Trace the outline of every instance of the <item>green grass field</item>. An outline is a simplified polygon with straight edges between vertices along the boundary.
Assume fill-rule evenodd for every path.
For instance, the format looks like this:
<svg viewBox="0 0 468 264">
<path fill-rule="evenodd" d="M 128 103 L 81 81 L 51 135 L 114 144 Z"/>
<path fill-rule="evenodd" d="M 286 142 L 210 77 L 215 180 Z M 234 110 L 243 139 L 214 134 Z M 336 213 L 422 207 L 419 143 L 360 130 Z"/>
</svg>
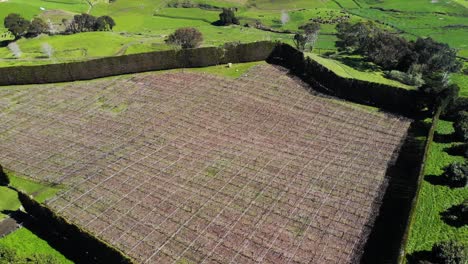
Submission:
<svg viewBox="0 0 468 264">
<path fill-rule="evenodd" d="M 319 63 L 331 70 L 338 75 L 346 78 L 362 80 L 390 85 L 407 89 L 414 89 L 414 87 L 406 85 L 397 81 L 392 80 L 388 79 L 383 76 L 383 72 L 379 71 L 361 71 L 351 67 L 337 60 L 325 58 L 312 53 L 307 53 L 307 57 L 308 56 Z"/>
<path fill-rule="evenodd" d="M 27 258 L 33 255 L 37 254 L 48 255 L 53 257 L 58 260 L 62 264 L 72 264 L 73 262 L 69 260 L 59 252 L 49 245 L 48 243 L 37 236 L 29 230 L 23 227 L 6 236 L 0 240 L 0 244 L 8 248 L 15 249 L 19 257 L 23 258 Z"/>
<path fill-rule="evenodd" d="M 449 143 L 433 142 L 430 147 L 425 172 L 425 179 L 422 183 L 415 212 L 415 218 L 410 230 L 406 252 L 410 254 L 417 251 L 430 250 L 433 244 L 437 242 L 450 239 L 454 239 L 468 243 L 468 226 L 457 228 L 447 224 L 440 218 L 440 213 L 454 205 L 461 203 L 463 200 L 468 198 L 468 188 L 462 188 L 452 189 L 442 185 L 435 185 L 427 180 L 431 178 L 438 177 L 443 173 L 443 169 L 451 163 L 455 161 L 463 162 L 464 158 L 457 156 L 452 156 L 447 153 L 446 149 L 458 143 Z M 438 135 L 450 135 L 453 131 L 452 122 L 440 120 L 436 132 Z"/>
<path fill-rule="evenodd" d="M 7 171 L 7 173 L 10 179 L 10 185 L 15 188 L 29 194 L 33 196 L 37 201 L 42 202 L 49 198 L 54 196 L 62 188 L 58 187 L 51 187 L 16 175 L 13 172 Z M 16 210 L 20 207 L 20 203 L 18 199 L 17 193 L 13 190 L 6 187 L 1 186 L 0 189 L 0 219 L 7 217 L 1 211 L 6 210 L 12 211 Z"/>
</svg>

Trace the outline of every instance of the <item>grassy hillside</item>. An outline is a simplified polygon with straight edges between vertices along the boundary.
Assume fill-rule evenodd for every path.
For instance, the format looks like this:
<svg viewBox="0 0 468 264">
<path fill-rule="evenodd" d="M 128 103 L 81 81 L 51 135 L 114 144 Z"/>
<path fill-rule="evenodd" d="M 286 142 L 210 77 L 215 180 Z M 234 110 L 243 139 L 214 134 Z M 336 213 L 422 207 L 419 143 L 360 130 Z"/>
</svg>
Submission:
<svg viewBox="0 0 468 264">
<path fill-rule="evenodd" d="M 407 89 L 415 89 L 411 86 L 409 86 L 394 80 L 388 79 L 383 76 L 383 72 L 377 70 L 368 71 L 358 70 L 347 65 L 337 60 L 322 57 L 312 53 L 308 53 L 307 55 L 314 60 L 331 70 L 338 75 L 342 77 L 361 80 L 390 85 Z"/>
</svg>

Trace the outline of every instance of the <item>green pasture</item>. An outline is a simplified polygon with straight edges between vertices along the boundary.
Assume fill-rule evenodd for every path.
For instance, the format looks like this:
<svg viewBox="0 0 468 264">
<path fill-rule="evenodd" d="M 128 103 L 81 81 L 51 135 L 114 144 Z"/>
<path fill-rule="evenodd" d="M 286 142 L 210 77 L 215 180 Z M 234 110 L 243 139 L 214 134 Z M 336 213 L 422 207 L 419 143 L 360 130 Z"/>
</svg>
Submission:
<svg viewBox="0 0 468 264">
<path fill-rule="evenodd" d="M 331 70 L 338 75 L 342 77 L 347 78 L 362 80 L 371 82 L 380 83 L 407 89 L 415 89 L 411 86 L 409 86 L 394 80 L 388 79 L 383 76 L 383 72 L 374 69 L 366 71 L 357 69 L 349 66 L 342 62 L 338 60 L 321 57 L 316 54 L 312 53 L 307 53 L 307 56 Z"/>
<path fill-rule="evenodd" d="M 6 236 L 0 240 L 0 244 L 8 248 L 14 249 L 17 253 L 19 257 L 23 258 L 27 258 L 33 255 L 38 254 L 44 255 L 51 256 L 58 260 L 62 264 L 72 264 L 73 262 L 69 260 L 59 252 L 49 245 L 48 243 L 37 236 L 29 230 L 23 227 Z"/>
<path fill-rule="evenodd" d="M 421 0 L 413 0 L 409 1 L 407 0 L 387 0 L 383 1 L 379 0 L 358 0 L 359 3 L 361 3 L 361 7 L 378 7 L 386 9 L 391 9 L 401 11 L 420 13 L 429 12 L 427 13 L 438 12 L 451 13 L 466 14 L 468 11 L 462 7 L 467 7 L 467 0 L 439 0 L 435 1 Z"/>
<path fill-rule="evenodd" d="M 244 63 L 232 64 L 232 67 L 230 68 L 226 65 L 221 65 L 201 68 L 197 68 L 187 69 L 187 71 L 207 73 L 210 74 L 218 75 L 231 78 L 236 78 L 240 77 L 253 67 L 259 65 L 263 65 L 267 63 L 263 61 L 259 61 L 261 62 L 254 62 Z"/>
<path fill-rule="evenodd" d="M 435 179 L 443 173 L 443 169 L 454 161 L 464 162 L 464 158 L 460 156 L 452 156 L 447 153 L 447 149 L 459 143 L 446 143 L 435 141 L 430 146 L 429 153 L 425 170 L 425 178 L 422 183 L 415 212 L 415 217 L 409 233 L 408 243 L 406 247 L 406 252 L 410 254 L 417 251 L 430 250 L 433 244 L 437 242 L 446 240 L 453 239 L 468 243 L 468 226 L 457 228 L 446 224 L 441 218 L 440 213 L 468 198 L 468 188 L 460 188 L 452 189 L 446 186 L 431 183 L 430 178 Z M 440 120 L 436 132 L 437 136 L 447 136 L 453 133 L 453 127 L 451 122 Z"/>
<path fill-rule="evenodd" d="M 37 201 L 42 202 L 49 198 L 54 196 L 59 190 L 60 192 L 60 187 L 53 187 L 46 185 L 18 176 L 12 172 L 7 171 L 10 181 L 10 185 L 15 188 L 29 194 L 33 196 Z M 0 189 L 0 219 L 5 218 L 5 214 L 1 213 L 1 211 L 6 210 L 14 211 L 18 209 L 20 205 L 16 191 L 13 190 L 6 187 L 1 186 Z"/>
</svg>

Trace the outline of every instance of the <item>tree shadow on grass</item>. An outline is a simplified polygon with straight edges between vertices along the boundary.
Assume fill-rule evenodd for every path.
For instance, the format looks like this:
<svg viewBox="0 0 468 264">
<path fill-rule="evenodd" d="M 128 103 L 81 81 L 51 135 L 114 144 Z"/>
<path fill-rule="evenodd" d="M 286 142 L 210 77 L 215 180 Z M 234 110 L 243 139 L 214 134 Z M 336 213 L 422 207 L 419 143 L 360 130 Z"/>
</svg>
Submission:
<svg viewBox="0 0 468 264">
<path fill-rule="evenodd" d="M 78 245 L 74 245 L 70 243 L 68 238 L 63 236 L 55 230 L 49 230 L 47 226 L 39 223 L 36 219 L 25 213 L 19 210 L 15 211 L 4 210 L 2 213 L 9 214 L 16 222 L 21 224 L 22 226 L 30 231 L 41 239 L 45 241 L 53 248 L 59 252 L 67 258 L 75 263 L 106 263 L 99 261 L 99 259 L 92 255 L 87 251 L 83 251 Z"/>
<path fill-rule="evenodd" d="M 441 176 L 433 175 L 426 175 L 424 178 L 426 181 L 433 185 L 440 186 L 448 186 L 448 184 L 445 179 Z"/>
<path fill-rule="evenodd" d="M 451 143 L 457 140 L 454 133 L 450 134 L 441 134 L 436 132 L 434 135 L 434 141 L 438 143 Z"/>
<path fill-rule="evenodd" d="M 449 225 L 458 228 L 463 226 L 468 225 L 467 212 L 463 212 L 463 207 L 460 203 L 459 205 L 455 205 L 451 207 L 445 211 L 440 213 L 442 220 Z"/>
<path fill-rule="evenodd" d="M 370 72 L 379 71 L 380 69 L 378 66 L 368 61 L 361 59 L 363 58 L 343 57 L 339 57 L 336 59 L 348 66 L 360 71 Z"/>
<path fill-rule="evenodd" d="M 409 254 L 406 256 L 407 262 L 409 264 L 414 264 L 435 263 L 433 257 L 432 252 L 430 251 L 419 251 L 415 252 L 411 253 L 413 254 Z"/>
<path fill-rule="evenodd" d="M 468 150 L 468 144 L 461 144 L 459 145 L 454 146 L 447 148 L 445 148 L 444 151 L 450 155 L 455 156 L 464 156 L 466 151 Z"/>
</svg>

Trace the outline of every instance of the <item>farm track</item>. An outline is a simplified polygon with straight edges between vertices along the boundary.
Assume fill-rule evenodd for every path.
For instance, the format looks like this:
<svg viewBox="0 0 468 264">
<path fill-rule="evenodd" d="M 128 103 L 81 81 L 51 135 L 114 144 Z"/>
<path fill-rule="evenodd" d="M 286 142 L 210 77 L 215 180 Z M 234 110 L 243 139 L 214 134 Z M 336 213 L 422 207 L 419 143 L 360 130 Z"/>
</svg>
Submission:
<svg viewBox="0 0 468 264">
<path fill-rule="evenodd" d="M 372 226 L 367 224 L 376 216 L 374 203 L 383 197 L 382 189 L 386 184 L 386 171 L 406 134 L 410 120 L 380 113 L 373 113 L 336 103 L 333 99 L 312 95 L 305 84 L 287 75 L 284 69 L 267 65 L 255 68 L 237 80 L 196 73 L 143 74 L 92 81 L 24 88 L 20 87 L 2 88 L 0 94 L 0 165 L 37 180 L 68 185 L 67 189 L 46 203 L 52 210 L 115 246 L 141 263 L 173 263 L 184 261 L 200 263 L 350 263 L 361 249 Z"/>
</svg>

